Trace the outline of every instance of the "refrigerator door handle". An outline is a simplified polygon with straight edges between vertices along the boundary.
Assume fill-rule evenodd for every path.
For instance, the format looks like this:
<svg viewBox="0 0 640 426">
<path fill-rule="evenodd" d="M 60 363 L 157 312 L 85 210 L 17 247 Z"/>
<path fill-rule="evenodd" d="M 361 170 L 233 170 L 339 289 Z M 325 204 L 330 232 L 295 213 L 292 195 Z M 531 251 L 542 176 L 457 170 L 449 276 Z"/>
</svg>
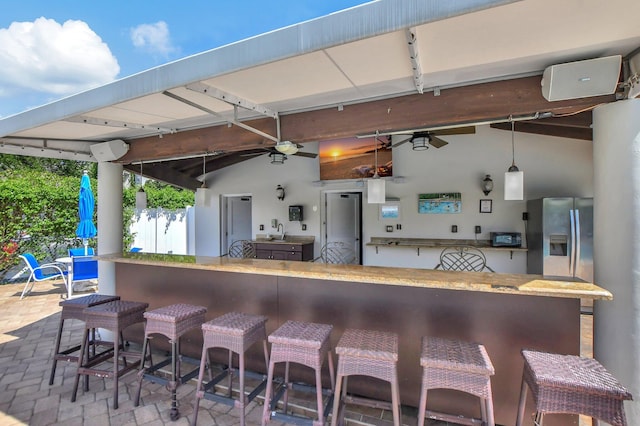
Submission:
<svg viewBox="0 0 640 426">
<path fill-rule="evenodd" d="M 571 239 L 569 259 L 569 275 L 574 278 L 575 274 L 575 264 L 576 242 L 576 217 L 575 210 L 572 209 L 569 211 L 570 215 L 570 227 Z"/>
<path fill-rule="evenodd" d="M 573 275 L 575 278 L 578 274 L 578 267 L 581 257 L 581 232 L 579 211 L 577 208 L 575 211 L 575 247 L 576 249 L 574 259 L 574 266 Z"/>
</svg>

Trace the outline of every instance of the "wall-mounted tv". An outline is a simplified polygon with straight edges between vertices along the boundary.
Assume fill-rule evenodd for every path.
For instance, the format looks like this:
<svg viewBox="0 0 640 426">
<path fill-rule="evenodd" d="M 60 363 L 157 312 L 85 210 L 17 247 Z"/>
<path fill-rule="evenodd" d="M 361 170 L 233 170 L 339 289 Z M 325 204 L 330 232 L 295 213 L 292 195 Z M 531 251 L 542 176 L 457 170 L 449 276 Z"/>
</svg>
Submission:
<svg viewBox="0 0 640 426">
<path fill-rule="evenodd" d="M 320 180 L 359 179 L 372 177 L 375 172 L 375 146 L 374 138 L 353 138 L 319 141 L 319 150 Z M 379 137 L 377 144 L 377 154 L 378 176 L 383 177 L 392 176 L 393 172 L 391 144 L 387 137 Z"/>
</svg>

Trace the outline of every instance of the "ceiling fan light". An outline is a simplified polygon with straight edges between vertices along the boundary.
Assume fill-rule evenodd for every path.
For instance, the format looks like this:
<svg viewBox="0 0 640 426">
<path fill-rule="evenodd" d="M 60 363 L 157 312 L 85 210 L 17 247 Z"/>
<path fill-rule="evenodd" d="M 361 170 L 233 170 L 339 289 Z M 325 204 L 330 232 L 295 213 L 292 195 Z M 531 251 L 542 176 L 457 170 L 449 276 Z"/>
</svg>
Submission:
<svg viewBox="0 0 640 426">
<path fill-rule="evenodd" d="M 279 165 L 284 164 L 284 162 L 287 158 L 288 157 L 284 154 L 279 152 L 273 152 L 269 154 L 269 157 L 271 157 L 271 164 L 275 164 Z"/>
<path fill-rule="evenodd" d="M 413 151 L 419 151 L 426 150 L 429 148 L 428 144 L 430 139 L 426 136 L 419 136 L 411 139 L 412 147 Z"/>
<path fill-rule="evenodd" d="M 277 151 L 278 151 L 283 154 L 290 155 L 294 154 L 298 152 L 298 148 L 297 145 L 289 141 L 281 141 L 277 142 L 275 147 Z"/>
</svg>

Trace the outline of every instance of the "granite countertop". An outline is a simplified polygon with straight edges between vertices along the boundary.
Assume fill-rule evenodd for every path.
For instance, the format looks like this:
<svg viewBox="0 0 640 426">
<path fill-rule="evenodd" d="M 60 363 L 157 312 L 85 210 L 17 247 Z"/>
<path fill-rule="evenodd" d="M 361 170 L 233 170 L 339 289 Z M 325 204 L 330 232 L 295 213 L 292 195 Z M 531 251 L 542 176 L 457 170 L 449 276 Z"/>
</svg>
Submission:
<svg viewBox="0 0 640 426">
<path fill-rule="evenodd" d="M 370 242 L 366 243 L 367 246 L 386 247 L 398 247 L 421 248 L 441 248 L 459 246 L 473 246 L 481 249 L 494 250 L 521 251 L 527 251 L 527 248 L 505 247 L 492 247 L 489 240 L 454 239 L 433 239 L 411 238 L 372 237 Z"/>
<path fill-rule="evenodd" d="M 294 261 L 284 261 L 253 259 L 233 259 L 226 257 L 205 257 L 136 253 L 98 255 L 99 260 L 133 264 L 255 274 L 312 279 L 355 282 L 408 287 L 438 288 L 451 290 L 472 291 L 507 294 L 590 299 L 595 300 L 612 300 L 613 296 L 610 292 L 592 283 L 577 282 L 546 278 L 541 275 L 492 273 L 488 272 L 459 272 L 424 269 L 353 265 L 341 265 Z"/>
</svg>

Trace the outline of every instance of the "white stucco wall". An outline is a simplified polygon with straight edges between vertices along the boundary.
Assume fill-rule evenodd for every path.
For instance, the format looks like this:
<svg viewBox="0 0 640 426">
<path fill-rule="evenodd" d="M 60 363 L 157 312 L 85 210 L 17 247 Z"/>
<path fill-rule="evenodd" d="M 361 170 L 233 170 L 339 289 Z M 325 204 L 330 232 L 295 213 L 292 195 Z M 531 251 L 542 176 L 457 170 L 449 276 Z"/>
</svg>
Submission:
<svg viewBox="0 0 640 426">
<path fill-rule="evenodd" d="M 504 173 L 511 164 L 511 132 L 492 129 L 488 126 L 479 126 L 475 135 L 465 135 L 441 137 L 449 142 L 444 148 L 415 152 L 408 143 L 393 150 L 394 176 L 405 176 L 405 183 L 387 182 L 387 197 L 398 198 L 401 206 L 401 219 L 397 221 L 379 220 L 378 205 L 366 204 L 366 195 L 363 200 L 363 242 L 369 242 L 371 237 L 444 238 L 473 239 L 475 224 L 483 227 L 478 239 L 488 239 L 490 231 L 516 231 L 525 233 L 522 214 L 526 209 L 526 201 L 503 201 Z M 223 194 L 244 193 L 253 195 L 253 235 L 272 231 L 270 225 L 271 218 L 285 223 L 287 234 L 316 236 L 316 254 L 320 247 L 322 198 L 324 191 L 363 191 L 367 189 L 355 181 L 335 183 L 327 182 L 322 187 L 312 184 L 320 178 L 318 160 L 292 156 L 282 165 L 272 165 L 265 154 L 209 175 L 208 183 L 214 200 Z M 525 198 L 531 199 L 546 196 L 593 196 L 593 159 L 591 142 L 535 135 L 516 133 L 515 138 L 516 165 L 525 172 Z M 421 250 L 419 257 L 413 249 L 384 248 L 376 254 L 374 247 L 364 247 L 363 264 L 434 268 L 440 251 L 434 250 Z M 430 215 L 417 212 L 417 194 L 431 192 L 462 192 L 463 210 L 461 214 Z M 525 273 L 526 269 L 526 254 L 514 253 L 511 260 L 508 252 L 495 252 L 487 251 L 488 262 L 496 271 Z M 288 222 L 288 205 L 303 205 L 307 231 L 302 231 L 298 222 Z M 481 190 L 481 180 L 489 173 L 494 181 L 495 190 L 486 197 Z M 493 213 L 479 214 L 479 199 L 493 199 Z M 276 199 L 275 188 L 279 184 L 286 188 L 286 199 L 282 202 Z M 304 151 L 317 151 L 317 144 L 305 144 Z M 395 226 L 391 234 L 385 231 L 387 223 Z M 454 224 L 458 226 L 458 233 L 453 234 L 449 231 Z M 207 218 L 220 223 L 220 216 Z M 265 231 L 259 231 L 259 224 L 265 224 Z M 401 230 L 395 230 L 396 223 L 403 225 Z M 208 236 L 219 241 L 219 235 Z"/>
</svg>

